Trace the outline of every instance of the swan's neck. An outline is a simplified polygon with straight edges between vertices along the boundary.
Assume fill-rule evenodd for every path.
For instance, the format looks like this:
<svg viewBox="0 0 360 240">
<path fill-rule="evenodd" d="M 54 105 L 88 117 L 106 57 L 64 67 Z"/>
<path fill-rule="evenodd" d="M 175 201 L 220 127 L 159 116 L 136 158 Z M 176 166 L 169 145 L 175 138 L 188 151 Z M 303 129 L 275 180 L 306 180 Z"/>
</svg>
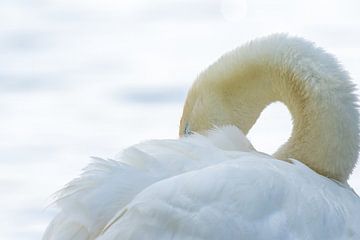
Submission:
<svg viewBox="0 0 360 240">
<path fill-rule="evenodd" d="M 352 92 L 353 88 L 346 74 L 340 68 L 331 56 L 314 47 L 308 43 L 298 39 L 293 39 L 294 43 L 284 42 L 280 47 L 277 41 L 270 47 L 265 46 L 270 43 L 256 42 L 227 54 L 201 74 L 189 93 L 181 124 L 188 122 L 193 126 L 192 130 L 202 131 L 214 125 L 234 124 L 247 134 L 265 107 L 275 101 L 281 101 L 287 106 L 293 118 L 293 130 L 290 139 L 274 153 L 274 157 L 281 159 L 293 158 L 301 161 L 322 175 L 336 179 L 343 182 L 347 180 L 356 162 L 358 154 L 358 113 L 355 107 L 356 99 Z"/>
</svg>

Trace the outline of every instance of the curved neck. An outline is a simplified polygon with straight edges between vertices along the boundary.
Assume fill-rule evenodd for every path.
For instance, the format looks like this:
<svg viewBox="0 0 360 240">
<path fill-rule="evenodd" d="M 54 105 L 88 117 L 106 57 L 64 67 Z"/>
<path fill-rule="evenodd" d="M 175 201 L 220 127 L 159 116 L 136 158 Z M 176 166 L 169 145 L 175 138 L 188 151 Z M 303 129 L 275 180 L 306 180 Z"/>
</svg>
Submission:
<svg viewBox="0 0 360 240">
<path fill-rule="evenodd" d="M 346 73 L 339 67 L 334 58 L 301 39 L 295 38 L 289 39 L 283 35 L 256 41 L 225 55 L 201 74 L 188 95 L 188 100 L 195 98 L 194 94 L 201 96 L 202 102 L 206 99 L 211 105 L 215 102 L 221 105 L 222 117 L 208 117 L 214 125 L 234 124 L 247 134 L 265 107 L 275 101 L 281 101 L 287 106 L 293 118 L 293 130 L 290 139 L 275 152 L 274 157 L 281 159 L 293 158 L 302 162 L 322 175 L 345 182 L 348 178 L 356 162 L 358 154 L 358 113 L 355 106 L 356 98 L 353 93 L 353 87 Z"/>
</svg>

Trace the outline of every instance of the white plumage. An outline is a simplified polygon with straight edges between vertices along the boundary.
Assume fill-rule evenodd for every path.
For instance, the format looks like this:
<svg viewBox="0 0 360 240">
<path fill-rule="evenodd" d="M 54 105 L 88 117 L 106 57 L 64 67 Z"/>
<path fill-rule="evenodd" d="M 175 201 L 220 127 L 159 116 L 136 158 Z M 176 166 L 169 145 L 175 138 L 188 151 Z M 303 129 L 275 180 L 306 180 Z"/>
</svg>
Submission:
<svg viewBox="0 0 360 240">
<path fill-rule="evenodd" d="M 226 69 L 213 65 L 199 77 L 188 97 L 180 127 L 180 133 L 194 131 L 200 132 L 174 140 L 153 140 L 133 146 L 123 151 L 116 160 L 94 159 L 79 178 L 74 180 L 58 193 L 56 203 L 61 210 L 47 229 L 43 239 L 54 240 L 77 239 L 75 240 L 154 239 L 196 240 L 201 239 L 302 239 L 325 239 L 329 240 L 360 239 L 360 199 L 346 183 L 350 167 L 356 162 L 358 138 L 357 114 L 352 86 L 344 73 L 329 56 L 324 66 L 339 74 L 334 76 L 323 72 L 321 61 L 314 71 L 306 65 L 301 65 L 301 71 L 312 70 L 302 79 L 311 78 L 319 82 L 305 87 L 296 82 L 293 90 L 300 89 L 296 97 L 290 90 L 284 101 L 290 103 L 293 115 L 298 118 L 303 114 L 309 119 L 309 111 L 317 123 L 321 117 L 333 115 L 312 112 L 314 106 L 319 106 L 318 110 L 326 113 L 330 105 L 345 106 L 335 119 L 344 121 L 340 128 L 335 127 L 315 138 L 307 138 L 298 132 L 294 142 L 282 147 L 279 157 L 286 162 L 256 151 L 239 128 L 245 128 L 245 133 L 252 126 L 254 117 L 248 109 L 260 110 L 257 104 L 266 106 L 259 95 L 258 103 L 250 102 L 251 108 L 244 109 L 213 95 L 209 88 L 214 81 L 208 76 L 217 76 Z M 226 58 L 237 56 L 258 46 L 269 46 L 274 43 L 273 56 L 267 50 L 256 67 L 263 70 L 265 62 L 277 57 L 275 70 L 266 65 L 270 78 L 275 78 L 275 73 L 293 76 L 286 84 L 282 83 L 278 86 L 266 86 L 274 89 L 287 88 L 296 77 L 287 65 L 279 65 L 277 51 L 291 51 L 290 61 L 292 56 L 300 57 L 302 62 L 311 65 L 314 58 L 304 59 L 298 50 L 305 46 L 314 55 L 323 54 L 303 40 L 289 38 L 283 35 L 275 35 L 237 52 L 223 57 L 218 61 L 227 63 Z M 233 120 L 233 124 L 209 130 L 209 125 L 230 123 L 229 110 L 246 120 Z M 239 88 L 241 93 L 257 91 L 262 94 L 263 88 L 244 85 Z M 293 109 L 298 106 L 288 98 L 302 98 L 302 111 Z M 312 150 L 309 140 L 321 149 L 312 155 L 318 159 L 308 159 Z M 333 152 L 344 159 L 321 159 Z M 257 71 L 244 74 L 246 78 L 256 79 Z M 309 109 L 304 97 L 311 100 L 318 99 L 320 103 L 312 102 Z M 345 139 L 341 130 L 346 133 L 353 129 L 354 134 Z M 349 153 L 345 157 L 342 147 L 347 143 Z M 292 160 L 293 156 L 304 156 L 304 159 Z M 211 116 L 210 106 L 217 109 Z M 285 48 L 279 48 L 279 43 L 285 43 Z M 246 61 L 241 61 L 242 67 L 246 68 Z M 270 102 L 275 99 L 270 97 L 265 101 Z M 232 98 L 231 91 L 224 90 Z M 234 74 L 241 79 L 241 73 Z M 328 80 L 330 75 L 336 80 Z M 199 108 L 209 110 L 204 113 Z"/>
<path fill-rule="evenodd" d="M 235 127 L 224 127 L 214 131 L 207 137 L 195 134 L 178 140 L 159 140 L 146 142 L 126 149 L 118 159 L 114 160 L 95 159 L 85 170 L 80 179 L 74 180 L 60 193 L 58 203 L 64 212 L 54 220 L 44 239 L 107 239 L 258 239 L 358 239 L 360 235 L 360 200 L 352 190 L 345 185 L 319 175 L 301 163 L 295 160 L 291 163 L 274 159 L 267 155 L 255 152 L 240 131 Z M 215 143 L 220 140 L 228 142 L 228 146 L 220 146 Z"/>
</svg>

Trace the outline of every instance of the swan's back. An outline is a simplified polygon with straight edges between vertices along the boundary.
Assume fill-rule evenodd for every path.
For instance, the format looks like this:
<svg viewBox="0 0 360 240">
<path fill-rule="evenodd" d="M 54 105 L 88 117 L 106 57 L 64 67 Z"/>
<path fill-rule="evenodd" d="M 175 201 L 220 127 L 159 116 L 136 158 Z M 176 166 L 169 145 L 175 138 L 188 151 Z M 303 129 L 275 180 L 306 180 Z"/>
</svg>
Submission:
<svg viewBox="0 0 360 240">
<path fill-rule="evenodd" d="M 270 239 L 359 239 L 359 202 L 354 200 L 354 192 L 344 187 L 339 192 L 339 186 L 335 182 L 321 177 L 303 165 L 299 164 L 292 165 L 288 163 L 244 153 L 239 158 L 227 161 L 195 171 L 191 171 L 153 184 L 136 196 L 132 202 L 118 213 L 100 239 L 104 240 L 121 239 L 219 239 L 251 239 L 255 240 Z"/>
<path fill-rule="evenodd" d="M 80 178 L 75 180 L 59 193 L 57 203 L 63 209 L 49 228 L 44 239 L 100 239 L 104 240 L 123 239 L 303 239 L 306 234 L 313 239 L 358 239 L 360 235 L 359 229 L 357 225 L 360 221 L 360 202 L 353 191 L 347 187 L 319 175 L 304 165 L 296 161 L 292 163 L 276 160 L 269 156 L 255 152 L 240 130 L 235 127 L 224 127 L 211 132 L 207 137 L 195 134 L 178 140 L 158 140 L 146 142 L 129 148 L 123 152 L 117 161 L 97 159 L 87 168 Z M 216 144 L 220 138 L 222 145 Z"/>
</svg>

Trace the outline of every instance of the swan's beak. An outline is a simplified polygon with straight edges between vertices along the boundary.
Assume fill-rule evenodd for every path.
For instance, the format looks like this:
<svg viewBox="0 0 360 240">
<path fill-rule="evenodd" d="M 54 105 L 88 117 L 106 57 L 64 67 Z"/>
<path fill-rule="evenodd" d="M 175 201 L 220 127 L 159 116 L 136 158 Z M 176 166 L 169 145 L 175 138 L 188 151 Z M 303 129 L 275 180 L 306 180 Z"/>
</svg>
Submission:
<svg viewBox="0 0 360 240">
<path fill-rule="evenodd" d="M 187 122 L 185 125 L 184 132 L 184 136 L 188 136 L 194 133 L 191 131 L 190 124 Z"/>
</svg>

